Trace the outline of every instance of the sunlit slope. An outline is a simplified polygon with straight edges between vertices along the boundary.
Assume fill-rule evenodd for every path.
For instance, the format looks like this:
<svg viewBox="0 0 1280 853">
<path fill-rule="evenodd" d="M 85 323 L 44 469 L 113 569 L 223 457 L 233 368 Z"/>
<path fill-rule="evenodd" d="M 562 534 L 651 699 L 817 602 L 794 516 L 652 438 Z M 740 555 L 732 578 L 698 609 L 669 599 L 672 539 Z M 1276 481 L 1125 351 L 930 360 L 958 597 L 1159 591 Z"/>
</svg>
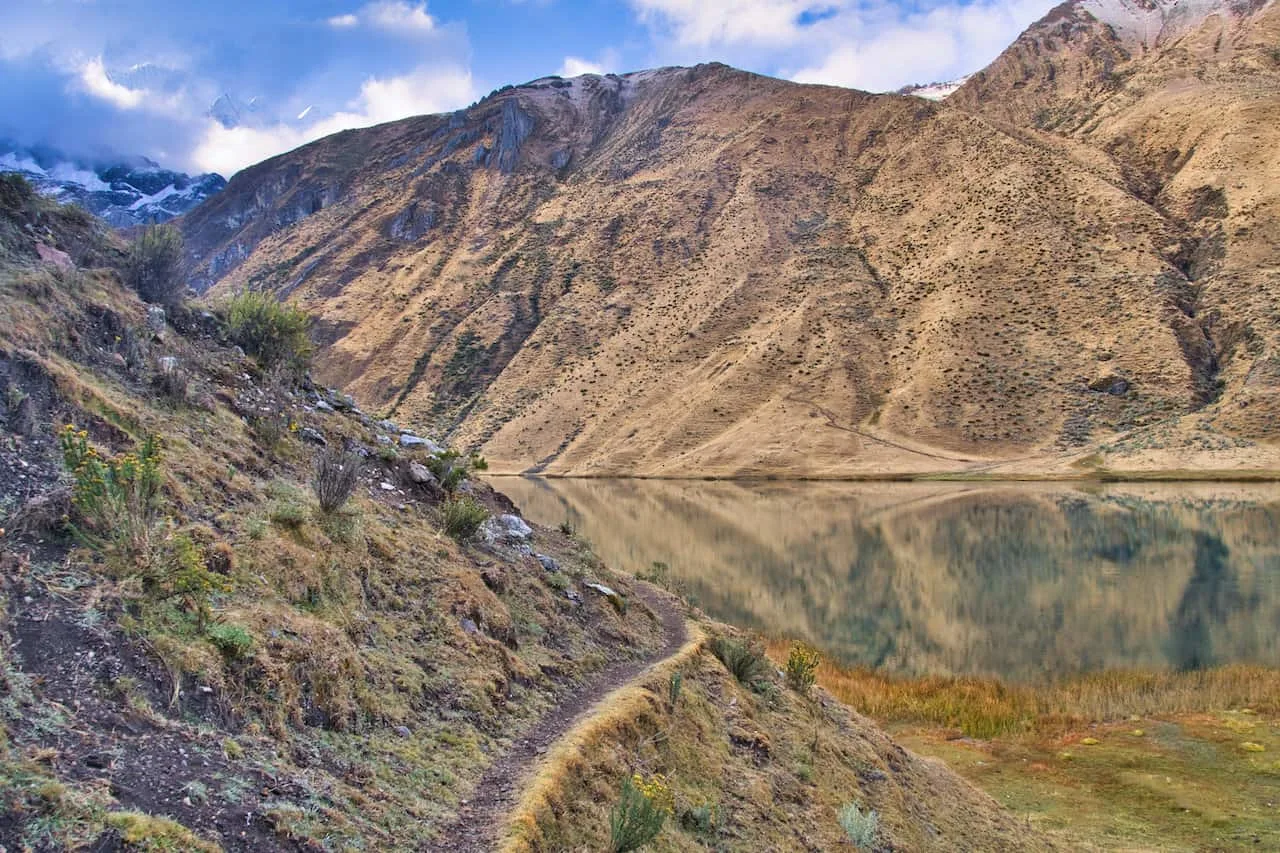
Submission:
<svg viewBox="0 0 1280 853">
<path fill-rule="evenodd" d="M 943 106 L 913 98 L 794 84 L 711 65 L 614 77 L 549 78 L 496 93 L 468 110 L 339 134 L 247 170 L 184 222 L 198 280 L 224 291 L 247 285 L 293 295 L 322 317 L 322 377 L 399 416 L 423 421 L 488 455 L 496 470 L 666 475 L 838 475 L 983 467 L 1060 472 L 1101 445 L 1103 462 L 1124 467 L 1280 467 L 1269 415 L 1275 217 L 1265 164 L 1252 196 L 1237 193 L 1235 175 L 1254 172 L 1259 153 L 1238 130 L 1220 136 L 1221 149 L 1195 148 L 1219 173 L 1189 172 L 1163 196 L 1134 176 L 1169 159 L 1166 148 L 1123 149 L 1113 140 L 1019 124 L 1021 111 L 985 108 L 990 99 L 1016 100 L 1021 88 L 974 80 Z M 1146 134 L 1140 115 L 1164 116 L 1161 104 L 1136 90 L 1127 95 L 1132 134 Z M 1244 74 L 1229 70 L 1203 81 L 1198 115 L 1207 123 L 1212 95 Z M 1275 100 L 1237 107 L 1256 125 Z M 1251 92 L 1263 93 L 1275 70 L 1258 67 Z"/>
</svg>

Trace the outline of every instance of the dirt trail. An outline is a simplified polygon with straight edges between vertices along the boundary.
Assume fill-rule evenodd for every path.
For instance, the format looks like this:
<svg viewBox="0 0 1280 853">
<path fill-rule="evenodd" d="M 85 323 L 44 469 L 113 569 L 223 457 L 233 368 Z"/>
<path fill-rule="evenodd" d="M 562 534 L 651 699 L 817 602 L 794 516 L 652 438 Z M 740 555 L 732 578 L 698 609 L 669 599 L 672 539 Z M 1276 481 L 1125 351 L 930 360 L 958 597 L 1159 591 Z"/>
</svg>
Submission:
<svg viewBox="0 0 1280 853">
<path fill-rule="evenodd" d="M 496 849 L 509 812 L 514 806 L 532 772 L 555 742 L 586 716 L 601 698 L 630 682 L 651 666 L 672 656 L 685 644 L 687 633 L 685 619 L 671 599 L 645 584 L 636 584 L 637 595 L 658 615 L 663 627 L 664 645 L 644 658 L 616 663 L 596 674 L 565 695 L 551 708 L 532 727 L 489 767 L 452 825 L 448 826 L 435 841 L 423 849 L 443 853 L 487 853 Z"/>
</svg>

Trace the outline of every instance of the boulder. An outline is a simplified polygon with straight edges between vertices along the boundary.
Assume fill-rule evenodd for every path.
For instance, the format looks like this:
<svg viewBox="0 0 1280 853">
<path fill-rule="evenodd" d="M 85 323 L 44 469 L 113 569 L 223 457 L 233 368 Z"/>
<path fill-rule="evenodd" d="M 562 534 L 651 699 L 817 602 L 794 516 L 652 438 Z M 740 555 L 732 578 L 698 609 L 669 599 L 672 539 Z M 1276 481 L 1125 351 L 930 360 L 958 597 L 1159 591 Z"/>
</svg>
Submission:
<svg viewBox="0 0 1280 853">
<path fill-rule="evenodd" d="M 443 453 L 445 449 L 431 440 L 406 433 L 400 434 L 400 445 L 403 447 L 422 447 L 432 454 L 436 454 Z"/>
<path fill-rule="evenodd" d="M 423 464 L 417 462 L 413 462 L 409 465 L 408 472 L 408 476 L 411 481 L 418 485 L 433 487 L 439 484 L 434 474 Z"/>
<path fill-rule="evenodd" d="M 327 442 L 322 434 L 313 428 L 309 427 L 303 427 L 299 432 L 299 436 L 302 440 L 322 446 L 326 446 Z"/>
<path fill-rule="evenodd" d="M 551 572 L 555 572 L 560 571 L 560 567 L 557 561 L 553 558 L 547 555 L 541 554 L 535 554 L 534 556 L 546 571 Z"/>
</svg>

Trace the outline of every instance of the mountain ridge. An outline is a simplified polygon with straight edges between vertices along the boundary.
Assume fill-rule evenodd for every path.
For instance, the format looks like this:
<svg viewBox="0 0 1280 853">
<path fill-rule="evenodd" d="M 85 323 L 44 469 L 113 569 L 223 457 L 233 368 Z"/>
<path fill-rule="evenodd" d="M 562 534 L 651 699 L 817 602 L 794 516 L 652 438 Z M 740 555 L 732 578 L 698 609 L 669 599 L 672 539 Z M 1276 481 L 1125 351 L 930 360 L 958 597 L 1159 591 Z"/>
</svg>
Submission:
<svg viewBox="0 0 1280 853">
<path fill-rule="evenodd" d="M 1205 151 L 1178 139 L 1156 152 L 1140 144 L 1171 92 L 1184 99 L 1186 121 L 1202 121 L 1214 95 L 1231 93 L 1252 128 L 1276 107 L 1264 86 L 1277 78 L 1263 45 L 1276 20 L 1270 3 L 1224 25 L 1239 48 L 1228 58 L 1208 48 L 1218 15 L 1139 56 L 1078 2 L 1058 7 L 944 102 L 790 83 L 714 65 L 605 77 L 545 78 L 499 91 L 469 109 L 339 134 L 246 170 L 223 195 L 183 218 L 197 282 L 221 290 L 267 286 L 297 299 L 320 316 L 322 374 L 380 407 L 416 418 L 487 455 L 501 471 L 668 476 L 840 476 L 930 471 L 1078 473 L 1080 463 L 1147 469 L 1269 467 L 1280 462 L 1271 446 L 1273 323 L 1262 306 L 1270 289 L 1271 190 L 1245 172 L 1197 169 Z M 1266 214 L 1243 238 L 1229 236 L 1239 191 Z M 1246 189 L 1223 188 L 1225 174 L 1245 180 Z"/>
</svg>

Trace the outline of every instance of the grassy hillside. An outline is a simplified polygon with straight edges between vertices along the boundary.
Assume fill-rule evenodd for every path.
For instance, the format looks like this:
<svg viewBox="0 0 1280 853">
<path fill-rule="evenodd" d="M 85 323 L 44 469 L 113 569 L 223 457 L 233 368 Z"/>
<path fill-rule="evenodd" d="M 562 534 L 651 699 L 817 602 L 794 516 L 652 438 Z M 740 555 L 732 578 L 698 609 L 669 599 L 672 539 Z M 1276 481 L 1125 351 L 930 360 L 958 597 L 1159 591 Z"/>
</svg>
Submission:
<svg viewBox="0 0 1280 853">
<path fill-rule="evenodd" d="M 505 812 L 467 837 L 467 816 L 476 804 L 522 793 L 528 780 L 553 778 L 532 788 L 565 805 L 538 811 L 537 836 L 592 849 L 608 834 L 608 814 L 629 774 L 665 773 L 682 808 L 690 791 L 721 804 L 710 837 L 703 821 L 668 820 L 660 846 L 752 849 L 765 840 L 791 848 L 838 840 L 837 807 L 850 803 L 879 811 L 873 848 L 955 849 L 954 839 L 992 839 L 1007 850 L 1048 843 L 941 766 L 921 762 L 825 697 L 800 699 L 758 658 L 750 689 L 742 689 L 700 644 L 676 659 L 687 682 L 674 716 L 655 716 L 650 707 L 669 687 L 613 677 L 664 658 L 675 601 L 609 569 L 571 531 L 523 528 L 505 498 L 471 479 L 458 482 L 453 496 L 422 469 L 448 480 L 444 457 L 297 373 L 243 354 L 254 347 L 219 306 L 148 307 L 119 283 L 127 247 L 84 213 L 34 197 L 22 183 L 0 178 L 0 509 L 4 651 L 0 663 L 0 842 L 10 849 L 326 850 L 483 849 L 504 833 Z M 511 764 L 526 745 L 574 719 L 582 695 L 629 687 L 632 705 L 606 706 L 611 723 L 550 770 L 538 750 Z M 349 501 L 324 509 L 313 483 L 325 459 L 358 472 Z M 475 536 L 464 536 L 464 499 L 492 517 Z M 691 632 L 712 638 L 731 630 L 702 620 Z M 489 770 L 508 767 L 499 792 L 486 788 Z M 940 785 L 955 793 L 946 803 L 928 795 Z M 809 737 L 814 770 L 801 769 Z"/>
</svg>

